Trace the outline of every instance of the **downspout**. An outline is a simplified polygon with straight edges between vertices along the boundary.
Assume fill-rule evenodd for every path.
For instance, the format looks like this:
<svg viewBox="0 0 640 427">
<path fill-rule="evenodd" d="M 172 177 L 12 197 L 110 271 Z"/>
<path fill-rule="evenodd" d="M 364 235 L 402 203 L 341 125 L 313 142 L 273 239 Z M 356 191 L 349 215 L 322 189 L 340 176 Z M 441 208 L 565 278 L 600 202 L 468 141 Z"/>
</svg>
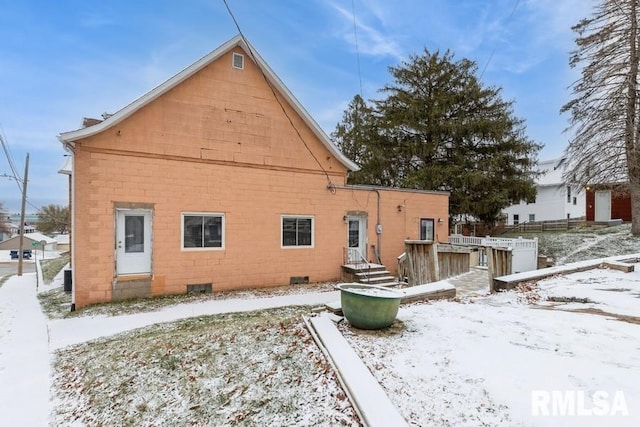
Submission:
<svg viewBox="0 0 640 427">
<path fill-rule="evenodd" d="M 377 194 L 377 213 L 376 234 L 377 240 L 375 253 L 377 260 L 377 264 L 382 264 L 381 259 L 381 255 L 380 251 L 381 245 L 381 236 L 382 232 L 381 215 L 381 197 L 380 193 L 378 189 L 370 189 Z"/>
<path fill-rule="evenodd" d="M 73 267 L 75 263 L 75 249 L 74 251 L 75 243 L 75 233 L 73 232 L 75 228 L 75 158 L 75 145 L 73 142 L 63 141 L 63 148 L 71 154 L 71 172 L 69 178 L 69 207 L 71 218 L 71 224 L 69 232 L 69 249 L 70 253 L 71 281 L 72 285 L 71 290 L 71 304 L 70 311 L 75 311 L 76 307 L 76 298 L 75 300 L 76 287 L 73 283 L 76 283 L 75 276 L 75 268 Z"/>
</svg>

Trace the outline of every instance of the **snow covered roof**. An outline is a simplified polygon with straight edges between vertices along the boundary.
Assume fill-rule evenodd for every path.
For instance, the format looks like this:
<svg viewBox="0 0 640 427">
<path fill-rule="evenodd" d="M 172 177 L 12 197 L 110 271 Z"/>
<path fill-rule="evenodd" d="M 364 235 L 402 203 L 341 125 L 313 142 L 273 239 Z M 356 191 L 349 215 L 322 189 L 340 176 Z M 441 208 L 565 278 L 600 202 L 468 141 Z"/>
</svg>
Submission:
<svg viewBox="0 0 640 427">
<path fill-rule="evenodd" d="M 264 74 L 266 78 L 300 116 L 326 148 L 330 151 L 335 158 L 351 171 L 356 171 L 360 169 L 357 165 L 345 156 L 333 143 L 325 133 L 284 84 L 256 51 L 242 35 L 237 35 L 210 53 L 115 113 L 111 115 L 104 115 L 105 119 L 93 125 L 76 130 L 62 133 L 57 137 L 63 144 L 68 143 L 97 134 L 114 126 L 133 114 L 140 109 L 189 78 L 236 47 L 243 49 Z"/>
<path fill-rule="evenodd" d="M 57 241 L 56 240 L 45 235 L 37 232 L 32 232 L 34 233 L 25 233 L 25 238 L 31 239 L 31 240 L 40 242 L 45 241 L 47 245 L 48 244 L 57 243 Z"/>
<path fill-rule="evenodd" d="M 70 236 L 67 234 L 61 234 L 55 236 L 55 241 L 59 244 L 69 244 L 70 242 Z"/>
</svg>

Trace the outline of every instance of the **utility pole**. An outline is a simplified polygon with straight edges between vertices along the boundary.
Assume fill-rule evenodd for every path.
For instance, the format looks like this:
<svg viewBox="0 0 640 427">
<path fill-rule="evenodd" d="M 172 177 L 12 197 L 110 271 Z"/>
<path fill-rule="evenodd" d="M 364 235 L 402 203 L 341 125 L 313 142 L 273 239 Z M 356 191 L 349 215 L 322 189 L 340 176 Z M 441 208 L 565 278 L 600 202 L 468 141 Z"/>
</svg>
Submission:
<svg viewBox="0 0 640 427">
<path fill-rule="evenodd" d="M 29 153 L 27 153 L 26 158 L 25 170 L 24 179 L 22 185 L 22 194 L 21 217 L 20 229 L 19 244 L 19 254 L 18 271 L 17 275 L 22 277 L 23 267 L 23 256 L 24 234 L 25 212 L 26 204 L 27 184 L 28 180 L 29 158 Z"/>
</svg>

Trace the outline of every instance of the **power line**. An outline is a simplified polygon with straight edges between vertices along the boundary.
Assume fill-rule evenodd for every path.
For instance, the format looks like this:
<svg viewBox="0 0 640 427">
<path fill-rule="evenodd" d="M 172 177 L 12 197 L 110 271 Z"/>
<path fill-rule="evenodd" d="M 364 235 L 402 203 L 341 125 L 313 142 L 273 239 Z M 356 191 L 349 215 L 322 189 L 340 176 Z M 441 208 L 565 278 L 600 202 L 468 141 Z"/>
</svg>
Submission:
<svg viewBox="0 0 640 427">
<path fill-rule="evenodd" d="M 22 186 L 23 182 L 18 172 L 12 157 L 5 137 L 3 137 L 4 132 L 0 124 L 0 143 L 2 146 L 3 150 L 11 171 L 12 175 L 7 177 L 13 178 L 18 186 L 19 191 L 22 192 Z"/>
<path fill-rule="evenodd" d="M 496 48 L 494 47 L 488 59 L 479 76 L 480 80 L 483 76 L 496 51 Z M 507 22 L 511 20 L 513 17 L 519 5 L 520 1 L 521 0 L 516 0 L 514 4 L 514 6 L 511 12 L 511 13 L 507 19 Z"/>
<path fill-rule="evenodd" d="M 358 70 L 359 83 L 360 93 L 360 97 L 363 98 L 363 94 L 362 77 L 359 50 L 358 38 L 356 21 L 355 6 L 354 0 L 352 0 L 352 10 L 353 20 L 354 34 L 356 53 L 357 62 Z"/>
<path fill-rule="evenodd" d="M 299 139 L 325 175 L 329 184 L 330 189 L 334 186 L 329 175 L 313 152 L 312 151 L 302 136 L 299 130 L 292 120 L 278 96 L 275 89 L 262 68 L 258 65 L 257 67 L 271 91 L 276 101 L 290 124 L 296 133 Z M 226 8 L 236 27 L 238 32 L 245 43 L 246 43 L 249 54 L 255 63 L 258 64 L 256 57 L 250 44 L 244 35 L 237 21 L 226 0 L 223 0 Z"/>
</svg>

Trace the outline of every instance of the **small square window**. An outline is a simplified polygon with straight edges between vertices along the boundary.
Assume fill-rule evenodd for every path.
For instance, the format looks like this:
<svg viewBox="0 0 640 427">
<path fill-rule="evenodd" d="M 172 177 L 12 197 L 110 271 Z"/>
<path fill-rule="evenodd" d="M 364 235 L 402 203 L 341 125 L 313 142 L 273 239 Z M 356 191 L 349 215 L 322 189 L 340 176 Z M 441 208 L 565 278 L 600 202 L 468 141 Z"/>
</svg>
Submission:
<svg viewBox="0 0 640 427">
<path fill-rule="evenodd" d="M 531 222 L 535 222 L 535 214 L 529 214 L 529 220 L 527 221 Z"/>
<path fill-rule="evenodd" d="M 244 67 L 244 55 L 236 53 L 233 53 L 232 62 L 233 68 L 239 69 L 243 69 Z"/>
</svg>

